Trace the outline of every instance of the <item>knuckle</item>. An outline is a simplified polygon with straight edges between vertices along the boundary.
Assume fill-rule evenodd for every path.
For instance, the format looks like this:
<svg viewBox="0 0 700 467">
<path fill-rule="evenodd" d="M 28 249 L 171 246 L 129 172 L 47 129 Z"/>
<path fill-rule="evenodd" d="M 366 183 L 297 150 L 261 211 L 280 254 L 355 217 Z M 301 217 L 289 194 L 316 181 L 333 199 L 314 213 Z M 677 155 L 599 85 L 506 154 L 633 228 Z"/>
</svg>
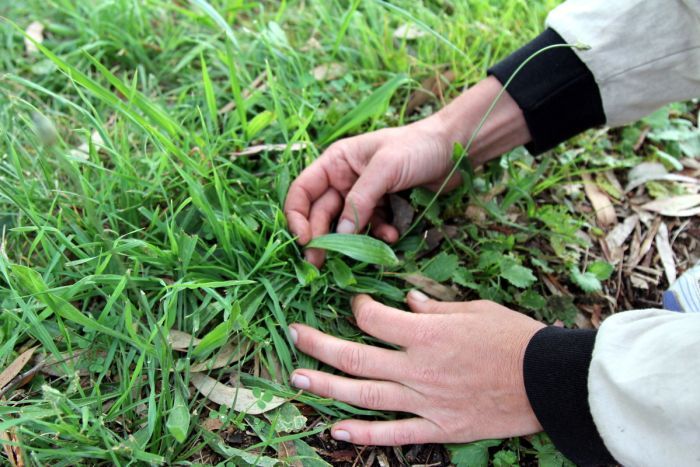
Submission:
<svg viewBox="0 0 700 467">
<path fill-rule="evenodd" d="M 392 435 L 393 444 L 399 446 L 399 445 L 416 444 L 417 438 L 416 433 L 412 430 L 405 430 L 395 429 Z"/>
<path fill-rule="evenodd" d="M 323 397 L 331 398 L 332 399 L 336 399 L 336 392 L 333 385 L 329 380 L 324 378 L 322 382 L 318 384 L 318 389 L 319 389 L 318 393 Z"/>
<path fill-rule="evenodd" d="M 359 209 L 363 210 L 367 210 L 374 207 L 372 202 L 370 198 L 363 192 L 358 190 L 354 190 L 347 195 L 346 201 L 346 205 Z"/>
<path fill-rule="evenodd" d="M 347 160 L 351 152 L 349 147 L 350 145 L 347 139 L 343 139 L 332 144 L 327 148 L 326 153 L 329 157 L 334 159 L 338 158 Z"/>
<path fill-rule="evenodd" d="M 361 329 L 366 330 L 374 319 L 376 312 L 376 307 L 374 303 L 368 300 L 361 302 L 357 307 L 355 313 L 355 319 L 357 324 Z"/>
<path fill-rule="evenodd" d="M 363 366 L 363 359 L 361 349 L 354 345 L 346 345 L 339 351 L 339 369 L 345 373 L 358 374 L 362 372 Z"/>
<path fill-rule="evenodd" d="M 374 384 L 370 383 L 366 383 L 361 386 L 359 396 L 361 405 L 366 408 L 371 409 L 378 409 L 382 408 L 383 400 L 384 398 L 381 389 Z"/>
</svg>

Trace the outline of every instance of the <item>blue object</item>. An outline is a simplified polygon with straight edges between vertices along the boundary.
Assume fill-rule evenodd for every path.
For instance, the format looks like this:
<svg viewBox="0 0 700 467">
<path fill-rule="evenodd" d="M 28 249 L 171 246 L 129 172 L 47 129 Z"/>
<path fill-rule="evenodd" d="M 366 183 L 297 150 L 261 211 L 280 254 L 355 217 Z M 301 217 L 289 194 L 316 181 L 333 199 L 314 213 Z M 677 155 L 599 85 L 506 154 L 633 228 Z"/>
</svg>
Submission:
<svg viewBox="0 0 700 467">
<path fill-rule="evenodd" d="M 671 311 L 684 312 L 700 312 L 700 263 L 680 276 L 671 286 L 668 290 L 664 292 L 662 298 L 663 308 Z"/>
</svg>

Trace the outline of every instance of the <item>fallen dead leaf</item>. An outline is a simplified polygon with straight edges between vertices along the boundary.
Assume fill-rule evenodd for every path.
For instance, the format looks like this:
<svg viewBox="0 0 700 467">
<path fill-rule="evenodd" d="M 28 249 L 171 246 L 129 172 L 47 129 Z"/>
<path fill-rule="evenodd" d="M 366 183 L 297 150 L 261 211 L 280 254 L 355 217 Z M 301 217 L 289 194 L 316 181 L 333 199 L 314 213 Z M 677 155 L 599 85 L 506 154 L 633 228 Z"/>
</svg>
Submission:
<svg viewBox="0 0 700 467">
<path fill-rule="evenodd" d="M 442 301 L 454 301 L 457 295 L 455 290 L 419 273 L 409 273 L 401 276 L 405 281 L 415 286 L 426 293 Z"/>
<path fill-rule="evenodd" d="M 592 179 L 589 174 L 583 174 L 582 176 L 584 183 L 584 190 L 595 212 L 598 225 L 602 228 L 607 228 L 617 223 L 617 218 L 615 210 L 607 194 L 599 188 L 597 184 Z"/>
<path fill-rule="evenodd" d="M 217 417 L 215 418 L 208 418 L 202 423 L 202 427 L 207 430 L 210 431 L 217 431 L 223 427 L 223 422 Z"/>
<path fill-rule="evenodd" d="M 400 26 L 394 31 L 393 36 L 394 39 L 399 39 L 414 40 L 426 36 L 428 33 L 416 25 L 412 23 L 405 23 Z"/>
<path fill-rule="evenodd" d="M 25 465 L 22 454 L 14 428 L 7 431 L 0 431 L 0 441 L 2 441 L 3 449 L 11 467 L 24 467 Z"/>
<path fill-rule="evenodd" d="M 312 69 L 311 73 L 314 78 L 318 81 L 331 81 L 339 78 L 343 76 L 346 72 L 346 66 L 340 63 L 336 62 L 329 63 L 323 64 L 317 66 Z"/>
<path fill-rule="evenodd" d="M 27 55 L 37 54 L 39 50 L 35 43 L 31 39 L 40 44 L 43 42 L 44 38 L 43 33 L 45 28 L 43 24 L 37 21 L 34 21 L 26 28 L 25 33 L 28 37 L 25 37 L 24 42 Z"/>
<path fill-rule="evenodd" d="M 660 226 L 662 219 L 657 217 L 651 227 L 647 231 L 641 245 L 635 255 L 630 253 L 627 264 L 627 270 L 629 271 L 635 268 L 649 251 Z"/>
<path fill-rule="evenodd" d="M 297 458 L 297 451 L 293 441 L 284 441 L 279 444 L 278 458 L 285 466 L 298 467 L 305 467 L 301 460 Z"/>
<path fill-rule="evenodd" d="M 296 142 L 291 144 L 267 144 L 251 146 L 241 151 L 231 153 L 231 158 L 253 155 L 266 151 L 275 152 L 281 152 L 288 149 L 292 152 L 304 150 L 311 145 L 306 142 Z"/>
<path fill-rule="evenodd" d="M 33 354 L 37 347 L 32 347 L 21 354 L 0 373 L 0 391 L 4 388 L 18 376 L 24 367 L 31 359 Z"/>
<path fill-rule="evenodd" d="M 385 452 L 382 451 L 377 454 L 377 461 L 380 467 L 390 467 L 391 465 L 387 456 Z"/>
<path fill-rule="evenodd" d="M 100 133 L 96 130 L 91 133 L 90 142 L 91 143 L 86 142 L 82 143 L 79 147 L 70 151 L 71 155 L 75 157 L 86 161 L 89 157 L 89 153 L 90 143 L 93 145 L 98 153 L 104 146 L 104 141 Z"/>
<path fill-rule="evenodd" d="M 409 115 L 413 113 L 419 108 L 436 97 L 444 101 L 444 90 L 455 78 L 455 73 L 449 70 L 445 72 L 436 75 L 425 79 L 421 84 L 421 87 L 413 92 L 406 106 L 406 113 Z"/>
<path fill-rule="evenodd" d="M 656 235 L 656 247 L 668 281 L 669 285 L 674 283 L 676 279 L 676 267 L 673 252 L 669 240 L 668 228 L 665 222 L 661 224 Z"/>
<path fill-rule="evenodd" d="M 398 195 L 394 194 L 390 194 L 389 199 L 392 212 L 392 223 L 402 236 L 407 231 L 411 224 L 415 215 L 415 211 L 410 202 Z"/>
<path fill-rule="evenodd" d="M 168 334 L 167 340 L 170 345 L 174 350 L 183 351 L 187 351 L 190 347 L 190 345 L 194 347 L 199 344 L 201 340 L 192 336 L 191 334 L 176 330 L 171 329 Z"/>
<path fill-rule="evenodd" d="M 246 355 L 250 347 L 250 343 L 246 341 L 243 343 L 235 344 L 231 343 L 224 345 L 214 357 L 204 362 L 195 364 L 190 367 L 190 372 L 201 372 L 221 368 L 230 365 Z"/>
<path fill-rule="evenodd" d="M 635 214 L 628 217 L 621 223 L 617 225 L 609 232 L 605 238 L 605 242 L 607 249 L 608 256 L 606 259 L 614 264 L 622 260 L 623 259 L 624 251 L 623 246 L 626 240 L 639 222 L 639 216 Z"/>
<path fill-rule="evenodd" d="M 248 88 L 244 89 L 241 93 L 241 97 L 245 99 L 249 98 L 253 93 L 255 91 L 264 91 L 267 87 L 266 82 L 267 76 L 266 72 L 262 72 L 252 81 Z M 218 114 L 224 114 L 230 112 L 236 108 L 236 102 L 235 100 L 225 104 L 220 110 L 219 108 Z"/>
<path fill-rule="evenodd" d="M 694 194 L 690 195 L 682 195 L 665 198 L 649 202 L 641 206 L 641 209 L 656 212 L 662 215 L 672 217 L 687 217 L 700 215 L 700 194 Z"/>
<path fill-rule="evenodd" d="M 84 350 L 62 353 L 59 358 L 52 356 L 48 356 L 40 355 L 35 358 L 35 362 L 39 365 L 41 365 L 41 372 L 51 376 L 62 377 L 67 375 L 62 364 L 64 363 L 73 365 L 74 367 L 79 365 L 81 356 L 86 352 Z M 87 368 L 88 364 L 84 362 L 76 371 L 79 376 L 85 376 L 90 373 Z M 91 354 L 97 356 L 103 356 L 107 354 L 104 352 L 96 352 Z"/>
<path fill-rule="evenodd" d="M 229 407 L 238 412 L 244 412 L 251 415 L 255 415 L 263 413 L 278 407 L 286 401 L 280 397 L 272 396 L 268 402 L 258 398 L 253 395 L 253 391 L 240 387 L 233 387 L 225 385 L 212 378 L 201 373 L 192 373 L 190 376 L 190 381 L 195 388 L 203 395 L 211 401 L 223 406 Z"/>
<path fill-rule="evenodd" d="M 688 176 L 668 173 L 665 167 L 659 163 L 642 163 L 628 172 L 628 182 L 624 191 L 628 192 L 649 181 L 670 181 L 694 184 L 700 184 L 700 180 L 696 178 Z"/>
</svg>

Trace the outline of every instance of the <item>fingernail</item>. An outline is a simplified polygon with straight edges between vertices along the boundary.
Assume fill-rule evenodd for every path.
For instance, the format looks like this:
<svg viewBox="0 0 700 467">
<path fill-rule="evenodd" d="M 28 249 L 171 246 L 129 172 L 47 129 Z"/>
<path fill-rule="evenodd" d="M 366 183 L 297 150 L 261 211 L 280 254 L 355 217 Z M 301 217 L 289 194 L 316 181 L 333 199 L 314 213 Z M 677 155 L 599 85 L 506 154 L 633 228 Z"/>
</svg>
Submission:
<svg viewBox="0 0 700 467">
<path fill-rule="evenodd" d="M 427 302 L 429 299 L 429 297 L 423 293 L 418 290 L 414 289 L 409 292 L 409 294 L 412 299 L 418 302 Z"/>
<path fill-rule="evenodd" d="M 296 344 L 298 339 L 298 334 L 296 330 L 292 327 L 289 328 L 289 333 L 294 344 Z"/>
<path fill-rule="evenodd" d="M 351 438 L 350 437 L 350 433 L 344 430 L 336 430 L 334 431 L 333 432 L 333 437 L 337 440 L 349 442 Z"/>
<path fill-rule="evenodd" d="M 336 232 L 342 234 L 350 234 L 355 232 L 355 226 L 353 222 L 349 220 L 345 219 L 344 219 L 342 220 L 341 220 L 337 227 Z"/>
<path fill-rule="evenodd" d="M 291 381 L 293 386 L 300 389 L 308 389 L 310 386 L 310 379 L 307 377 L 303 375 L 297 374 L 293 374 L 292 377 Z"/>
</svg>

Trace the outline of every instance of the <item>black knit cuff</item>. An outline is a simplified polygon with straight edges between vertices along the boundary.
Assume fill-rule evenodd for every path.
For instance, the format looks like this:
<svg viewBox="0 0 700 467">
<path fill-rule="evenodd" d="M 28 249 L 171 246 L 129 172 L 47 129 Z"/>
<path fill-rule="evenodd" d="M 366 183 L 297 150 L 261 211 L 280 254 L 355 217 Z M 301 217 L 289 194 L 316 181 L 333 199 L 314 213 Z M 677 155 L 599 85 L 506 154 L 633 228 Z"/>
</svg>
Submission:
<svg viewBox="0 0 700 467">
<path fill-rule="evenodd" d="M 572 461 L 579 465 L 603 465 L 616 463 L 605 446 L 593 421 L 589 406 L 587 380 L 596 335 L 596 331 L 588 330 L 573 330 L 550 326 L 542 329 L 535 334 L 529 343 L 524 356 L 524 378 L 527 395 L 538 420 L 557 448 Z"/>
<path fill-rule="evenodd" d="M 605 116 L 599 89 L 593 75 L 571 48 L 554 48 L 542 53 L 526 64 L 506 89 L 522 110 L 533 140 L 525 147 L 533 154 L 538 154 L 552 148 L 573 136 L 595 126 L 605 123 Z M 496 77 L 504 85 L 518 67 L 532 54 L 544 47 L 556 44 L 566 43 L 557 32 L 549 28 L 532 41 L 489 69 L 488 73 Z"/>
</svg>

